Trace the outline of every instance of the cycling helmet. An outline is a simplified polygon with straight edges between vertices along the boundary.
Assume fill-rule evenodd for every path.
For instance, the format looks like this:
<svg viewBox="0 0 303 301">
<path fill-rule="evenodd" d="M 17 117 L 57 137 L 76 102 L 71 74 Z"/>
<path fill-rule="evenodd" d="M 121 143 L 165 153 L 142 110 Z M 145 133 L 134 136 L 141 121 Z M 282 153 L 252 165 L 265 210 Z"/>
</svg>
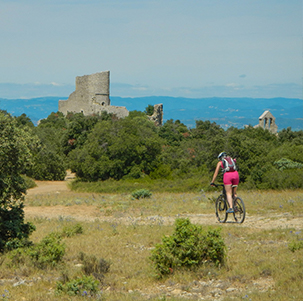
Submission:
<svg viewBox="0 0 303 301">
<path fill-rule="evenodd" d="M 218 159 L 221 159 L 222 156 L 227 156 L 226 152 L 222 152 L 218 155 Z"/>
</svg>

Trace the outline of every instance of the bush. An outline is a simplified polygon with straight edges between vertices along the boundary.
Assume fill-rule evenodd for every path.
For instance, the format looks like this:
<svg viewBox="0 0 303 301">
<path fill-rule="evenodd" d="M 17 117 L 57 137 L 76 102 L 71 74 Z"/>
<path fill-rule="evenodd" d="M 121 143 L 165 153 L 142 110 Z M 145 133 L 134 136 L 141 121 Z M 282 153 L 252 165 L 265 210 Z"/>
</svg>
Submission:
<svg viewBox="0 0 303 301">
<path fill-rule="evenodd" d="M 303 241 L 293 241 L 288 245 L 290 246 L 288 246 L 291 251 L 294 252 L 297 250 L 303 249 Z"/>
<path fill-rule="evenodd" d="M 0 207 L 0 252 L 3 252 L 5 250 L 10 250 L 18 247 L 23 241 L 28 239 L 30 234 L 36 229 L 34 225 L 29 222 L 24 224 L 24 203 L 12 205 L 9 207 Z"/>
<path fill-rule="evenodd" d="M 36 187 L 37 185 L 33 179 L 25 175 L 22 175 L 22 176 L 24 180 L 25 186 L 26 184 L 26 189 L 28 189 Z"/>
<path fill-rule="evenodd" d="M 27 175 L 37 180 L 49 180 L 60 181 L 64 180 L 66 174 L 66 170 L 64 162 L 61 156 L 55 153 L 54 151 L 43 148 L 35 157 L 33 166 L 27 171 Z"/>
<path fill-rule="evenodd" d="M 174 270 L 182 268 L 190 268 L 199 266 L 208 263 L 213 263 L 217 266 L 223 264 L 226 254 L 226 248 L 223 240 L 220 234 L 220 229 L 210 229 L 206 232 L 202 230 L 202 227 L 191 224 L 190 219 L 177 219 L 175 222 L 175 231 L 171 236 L 162 238 L 162 244 L 157 244 L 155 248 L 152 252 L 151 259 L 159 277 L 162 277 L 163 275 L 173 273 Z"/>
<path fill-rule="evenodd" d="M 136 199 L 144 198 L 148 198 L 151 197 L 152 193 L 149 190 L 145 189 L 141 189 L 137 190 L 133 192 L 132 193 L 132 197 Z"/>
<path fill-rule="evenodd" d="M 62 232 L 62 236 L 67 237 L 71 237 L 77 234 L 82 234 L 83 232 L 83 228 L 81 224 L 77 223 L 77 224 L 71 226 L 67 226 L 63 228 Z"/>
<path fill-rule="evenodd" d="M 83 272 L 87 275 L 91 275 L 101 281 L 104 277 L 104 274 L 108 272 L 110 268 L 110 263 L 106 261 L 106 260 L 102 258 L 98 259 L 93 255 L 86 255 L 85 253 L 81 252 L 79 255 L 79 259 L 82 261 L 83 265 Z"/>
<path fill-rule="evenodd" d="M 87 276 L 83 275 L 83 276 L 72 280 L 65 283 L 61 282 L 57 282 L 56 289 L 56 293 L 60 294 L 64 293 L 70 295 L 81 295 L 84 297 L 88 296 L 92 296 L 96 293 L 98 288 L 99 282 L 91 276 Z"/>
<path fill-rule="evenodd" d="M 44 268 L 48 266 L 54 267 L 61 260 L 65 253 L 65 245 L 61 243 L 61 236 L 57 233 L 53 232 L 48 235 L 41 240 L 41 242 L 32 247 L 28 251 L 28 253 L 35 266 L 40 268 Z"/>
</svg>

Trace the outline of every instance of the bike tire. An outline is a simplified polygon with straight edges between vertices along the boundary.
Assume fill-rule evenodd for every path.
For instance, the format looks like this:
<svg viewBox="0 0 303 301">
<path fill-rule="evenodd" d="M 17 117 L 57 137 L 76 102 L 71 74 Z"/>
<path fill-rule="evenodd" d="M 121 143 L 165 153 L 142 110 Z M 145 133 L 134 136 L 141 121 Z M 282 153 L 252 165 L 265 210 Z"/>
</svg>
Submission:
<svg viewBox="0 0 303 301">
<path fill-rule="evenodd" d="M 221 223 L 225 223 L 227 219 L 227 215 L 226 211 L 227 209 L 227 205 L 223 195 L 220 195 L 217 199 L 215 204 L 216 212 L 216 216 L 219 222 Z"/>
<path fill-rule="evenodd" d="M 233 200 L 234 204 L 233 208 L 234 210 L 234 218 L 237 223 L 243 223 L 245 219 L 246 213 L 245 206 L 243 200 L 239 197 L 237 197 Z"/>
</svg>

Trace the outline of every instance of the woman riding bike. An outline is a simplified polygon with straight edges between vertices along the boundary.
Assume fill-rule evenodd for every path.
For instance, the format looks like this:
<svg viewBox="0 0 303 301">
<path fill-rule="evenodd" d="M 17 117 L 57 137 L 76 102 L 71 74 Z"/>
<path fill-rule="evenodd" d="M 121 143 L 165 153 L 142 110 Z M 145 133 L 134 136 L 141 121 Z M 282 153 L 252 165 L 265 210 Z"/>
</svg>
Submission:
<svg viewBox="0 0 303 301">
<path fill-rule="evenodd" d="M 220 169 L 221 167 L 223 171 L 223 183 L 225 187 L 227 199 L 230 208 L 225 212 L 230 213 L 234 213 L 233 205 L 232 196 L 236 196 L 236 193 L 239 182 L 239 175 L 236 169 L 235 164 L 235 160 L 228 156 L 225 152 L 221 152 L 218 156 L 219 161 L 220 160 L 217 164 L 212 180 L 210 184 L 211 185 L 213 186 Z"/>
</svg>

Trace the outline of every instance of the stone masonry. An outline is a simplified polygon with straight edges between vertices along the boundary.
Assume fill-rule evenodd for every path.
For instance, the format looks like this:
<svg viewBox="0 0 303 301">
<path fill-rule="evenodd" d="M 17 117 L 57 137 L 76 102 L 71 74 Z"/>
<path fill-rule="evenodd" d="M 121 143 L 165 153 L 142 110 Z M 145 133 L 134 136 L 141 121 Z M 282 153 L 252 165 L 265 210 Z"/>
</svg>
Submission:
<svg viewBox="0 0 303 301">
<path fill-rule="evenodd" d="M 101 114 L 103 110 L 114 115 L 119 118 L 123 118 L 129 115 L 129 111 L 124 107 L 112 106 L 110 103 L 109 91 L 110 79 L 109 81 L 110 71 L 105 71 L 103 72 L 76 77 L 76 88 L 74 92 L 70 94 L 69 98 L 66 100 L 59 100 L 59 111 L 65 115 L 69 112 L 78 113 L 82 112 L 86 116 L 96 114 Z M 163 104 L 154 105 L 154 113 L 152 116 L 148 116 L 150 120 L 154 122 L 156 126 L 161 126 L 163 121 Z"/>
<path fill-rule="evenodd" d="M 270 131 L 271 133 L 276 134 L 277 132 L 278 127 L 275 123 L 275 118 L 267 109 L 259 118 L 259 124 L 255 126 L 255 128 L 260 127 L 261 127 Z"/>
<path fill-rule="evenodd" d="M 109 79 L 110 71 L 105 71 L 103 72 L 97 73 L 89 75 L 80 76 L 76 77 L 76 88 L 74 92 L 70 94 L 69 98 L 66 100 L 59 100 L 59 111 L 65 115 L 69 112 L 78 113 L 82 112 L 86 116 L 96 114 L 100 114 L 104 111 L 114 114 L 119 118 L 123 118 L 129 115 L 128 110 L 124 107 L 113 106 L 110 104 L 109 91 Z"/>
<path fill-rule="evenodd" d="M 163 104 L 158 104 L 154 105 L 154 111 L 153 115 L 149 116 L 148 115 L 149 120 L 153 121 L 156 126 L 162 126 L 163 120 Z"/>
</svg>

